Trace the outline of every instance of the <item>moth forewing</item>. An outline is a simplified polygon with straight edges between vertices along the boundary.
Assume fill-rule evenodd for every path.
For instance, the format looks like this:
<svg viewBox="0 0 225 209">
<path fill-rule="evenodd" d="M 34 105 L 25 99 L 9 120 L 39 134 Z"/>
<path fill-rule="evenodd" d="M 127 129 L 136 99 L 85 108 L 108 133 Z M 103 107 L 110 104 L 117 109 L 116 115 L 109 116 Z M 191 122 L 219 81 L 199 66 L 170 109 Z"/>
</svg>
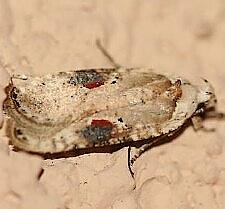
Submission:
<svg viewBox="0 0 225 209">
<path fill-rule="evenodd" d="M 169 76 L 154 72 L 150 69 L 144 68 L 123 68 L 111 69 L 89 69 L 58 73 L 41 76 L 25 76 L 25 79 L 12 78 L 7 98 L 4 104 L 5 111 L 10 118 L 8 121 L 8 134 L 13 145 L 23 150 L 38 153 L 56 153 L 90 147 L 96 147 L 149 139 L 153 141 L 161 136 L 173 134 L 177 130 L 196 114 L 201 105 L 205 112 L 209 105 L 214 105 L 215 97 L 214 91 L 210 84 L 204 80 L 202 84 L 195 85 L 180 77 Z"/>
</svg>

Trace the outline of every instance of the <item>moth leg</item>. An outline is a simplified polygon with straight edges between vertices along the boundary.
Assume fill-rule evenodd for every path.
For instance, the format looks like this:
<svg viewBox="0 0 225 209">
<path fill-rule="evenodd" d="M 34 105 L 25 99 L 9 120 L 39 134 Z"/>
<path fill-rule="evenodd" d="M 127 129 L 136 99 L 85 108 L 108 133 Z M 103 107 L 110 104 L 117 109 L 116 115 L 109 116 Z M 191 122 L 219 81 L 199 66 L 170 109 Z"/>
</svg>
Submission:
<svg viewBox="0 0 225 209">
<path fill-rule="evenodd" d="M 148 143 L 150 144 L 145 144 L 138 148 L 132 147 L 131 153 L 130 164 L 132 167 L 134 163 L 145 151 L 146 151 L 150 149 L 152 147 L 153 143 Z"/>
<path fill-rule="evenodd" d="M 128 168 L 132 178 L 133 178 L 134 182 L 133 190 L 137 189 L 136 188 L 136 182 L 134 177 L 134 173 L 132 169 L 131 160 L 131 153 L 132 147 L 130 146 L 128 146 Z"/>
<path fill-rule="evenodd" d="M 203 128 L 203 122 L 201 117 L 199 116 L 195 116 L 191 118 L 191 120 L 194 130 L 197 131 Z"/>
<path fill-rule="evenodd" d="M 219 120 L 222 119 L 220 120 L 225 120 L 225 113 L 221 112 L 213 111 L 209 111 L 211 112 L 206 112 L 206 116 L 204 117 L 209 118 L 214 118 Z"/>
<path fill-rule="evenodd" d="M 216 131 L 215 130 L 215 128 L 208 128 L 204 127 L 203 122 L 203 118 L 210 119 L 208 118 L 220 120 L 225 120 L 225 113 L 214 111 L 210 111 L 205 113 L 204 117 L 199 116 L 201 115 L 196 115 L 191 118 L 192 123 L 195 131 L 202 130 L 208 132 Z"/>
<path fill-rule="evenodd" d="M 97 39 L 96 42 L 96 44 L 98 48 L 109 61 L 115 68 L 120 68 L 121 66 L 116 62 L 115 61 L 113 58 L 108 52 L 102 45 L 99 39 Z"/>
<path fill-rule="evenodd" d="M 134 180 L 134 173 L 132 169 L 131 158 L 131 146 L 128 146 L 128 168 L 131 175 Z"/>
<path fill-rule="evenodd" d="M 156 146 L 158 146 L 169 142 L 173 140 L 174 136 L 174 134 L 180 130 L 181 129 L 177 129 L 177 130 L 169 134 L 154 138 L 148 143 L 144 144 L 141 146 L 137 148 L 138 147 L 132 147 L 131 152 L 131 156 L 130 165 L 132 166 L 137 159 L 145 152 L 150 149 Z"/>
<path fill-rule="evenodd" d="M 203 122 L 203 118 L 200 116 L 196 116 L 198 115 L 194 116 L 191 118 L 191 120 L 192 124 L 195 131 L 203 130 L 203 131 L 207 132 L 211 132 L 215 131 L 215 128 L 208 128 L 204 127 Z"/>
</svg>

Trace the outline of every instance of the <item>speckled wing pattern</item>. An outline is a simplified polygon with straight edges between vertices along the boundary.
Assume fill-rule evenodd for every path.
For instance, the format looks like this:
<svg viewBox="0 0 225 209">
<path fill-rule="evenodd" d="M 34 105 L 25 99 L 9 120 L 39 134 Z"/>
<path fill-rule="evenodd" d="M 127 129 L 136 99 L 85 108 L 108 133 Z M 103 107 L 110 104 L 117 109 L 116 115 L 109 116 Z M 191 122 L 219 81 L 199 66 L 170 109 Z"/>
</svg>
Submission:
<svg viewBox="0 0 225 209">
<path fill-rule="evenodd" d="M 199 89 L 180 78 L 176 77 L 168 77 L 164 75 L 155 73 L 151 70 L 146 68 L 134 68 L 130 69 L 121 68 L 117 69 L 87 69 L 41 76 L 25 76 L 25 79 L 12 78 L 12 83 L 8 86 L 7 91 L 8 97 L 4 104 L 4 109 L 9 117 L 7 123 L 7 133 L 11 140 L 12 144 L 22 150 L 39 153 L 57 153 L 77 149 L 91 147 L 95 147 L 153 138 L 169 133 L 174 131 L 184 124 L 186 120 L 192 117 L 199 104 Z"/>
</svg>

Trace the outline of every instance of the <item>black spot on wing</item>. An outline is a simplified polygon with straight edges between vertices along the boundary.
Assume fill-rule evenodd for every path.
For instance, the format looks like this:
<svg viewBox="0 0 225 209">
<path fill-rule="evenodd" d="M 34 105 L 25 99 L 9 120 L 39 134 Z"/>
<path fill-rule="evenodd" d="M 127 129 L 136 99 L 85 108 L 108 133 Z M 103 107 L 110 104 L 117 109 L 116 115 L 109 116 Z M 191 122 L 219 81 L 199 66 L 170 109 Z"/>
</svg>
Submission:
<svg viewBox="0 0 225 209">
<path fill-rule="evenodd" d="M 102 81 L 104 81 L 104 79 L 102 75 L 94 70 L 95 69 L 91 69 L 89 70 L 85 70 L 75 71 L 73 77 L 72 75 L 68 81 L 68 83 L 72 85 L 85 84 L 93 82 Z"/>
<path fill-rule="evenodd" d="M 88 126 L 83 130 L 81 132 L 84 138 L 88 140 L 90 143 L 97 144 L 102 144 L 107 142 L 111 137 L 112 127 L 109 126 L 105 127 L 100 127 L 91 125 L 89 126 Z"/>
</svg>

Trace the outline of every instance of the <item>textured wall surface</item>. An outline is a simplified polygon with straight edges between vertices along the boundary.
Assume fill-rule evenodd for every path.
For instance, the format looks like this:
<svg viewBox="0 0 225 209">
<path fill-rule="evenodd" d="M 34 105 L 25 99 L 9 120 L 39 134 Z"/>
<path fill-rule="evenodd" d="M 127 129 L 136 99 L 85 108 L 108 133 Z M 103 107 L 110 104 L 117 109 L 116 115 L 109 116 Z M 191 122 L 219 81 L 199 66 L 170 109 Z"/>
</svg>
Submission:
<svg viewBox="0 0 225 209">
<path fill-rule="evenodd" d="M 105 58 L 96 46 L 95 42 L 98 38 L 117 62 L 124 66 L 148 66 L 156 70 L 185 76 L 190 79 L 197 77 L 207 78 L 213 85 L 217 94 L 219 111 L 225 110 L 225 71 L 224 67 L 225 45 L 225 2 L 221 0 L 192 0 L 188 1 L 170 0 L 166 1 L 140 0 L 109 1 L 97 0 L 88 1 L 80 0 L 75 1 L 71 0 L 46 1 L 42 0 L 0 0 L 0 103 L 5 97 L 3 87 L 8 83 L 8 75 L 6 71 L 10 73 L 43 74 L 49 72 L 68 71 L 80 68 L 111 67 L 111 65 Z M 16 209 L 42 208 L 51 209 L 123 209 L 162 209 L 166 208 L 187 209 L 225 209 L 225 136 L 224 131 L 225 125 L 223 121 L 211 121 L 204 124 L 208 127 L 216 127 L 216 132 L 195 132 L 191 126 L 182 134 L 172 142 L 155 148 L 143 154 L 137 161 L 134 168 L 137 189 L 133 190 L 134 183 L 127 168 L 127 147 L 111 154 L 103 153 L 87 154 L 72 158 L 52 160 L 44 160 L 39 157 L 23 153 L 18 153 L 11 151 L 8 140 L 1 129 L 0 154 L 0 209 Z M 2 117 L 0 113 L 0 122 Z"/>
</svg>

